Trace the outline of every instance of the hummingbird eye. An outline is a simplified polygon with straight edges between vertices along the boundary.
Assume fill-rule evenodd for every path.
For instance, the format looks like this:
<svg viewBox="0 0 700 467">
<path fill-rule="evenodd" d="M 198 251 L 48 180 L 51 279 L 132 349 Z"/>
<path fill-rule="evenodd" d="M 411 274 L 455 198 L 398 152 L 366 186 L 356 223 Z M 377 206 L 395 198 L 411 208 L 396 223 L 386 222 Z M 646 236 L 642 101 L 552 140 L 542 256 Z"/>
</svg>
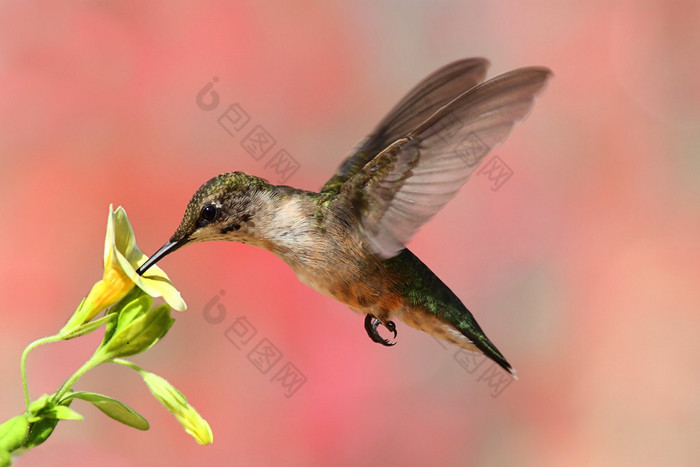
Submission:
<svg viewBox="0 0 700 467">
<path fill-rule="evenodd" d="M 215 221 L 218 217 L 219 209 L 216 205 L 212 204 L 208 204 L 201 209 L 199 220 L 200 218 L 200 225 L 204 225 L 209 224 Z"/>
</svg>

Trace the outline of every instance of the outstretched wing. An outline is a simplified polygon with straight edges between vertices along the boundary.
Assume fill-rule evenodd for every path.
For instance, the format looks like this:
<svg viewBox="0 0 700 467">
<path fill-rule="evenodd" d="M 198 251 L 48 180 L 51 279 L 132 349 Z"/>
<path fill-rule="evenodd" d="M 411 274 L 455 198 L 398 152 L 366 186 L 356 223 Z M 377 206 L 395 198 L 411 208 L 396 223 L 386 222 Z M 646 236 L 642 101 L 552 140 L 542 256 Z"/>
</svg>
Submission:
<svg viewBox="0 0 700 467">
<path fill-rule="evenodd" d="M 439 109 L 423 122 L 387 147 L 346 182 L 342 189 L 359 209 L 365 234 L 372 249 L 382 258 L 393 257 L 415 233 L 424 224 L 452 198 L 491 149 L 503 142 L 515 124 L 526 117 L 533 105 L 535 96 L 542 90 L 551 73 L 547 68 L 529 67 L 508 72 L 470 89 Z"/>
<path fill-rule="evenodd" d="M 338 193 L 343 183 L 360 170 L 380 152 L 393 142 L 403 137 L 439 109 L 467 90 L 482 82 L 485 77 L 489 62 L 483 58 L 471 58 L 454 62 L 445 66 L 428 76 L 417 85 L 402 99 L 376 127 L 374 131 L 359 144 L 343 162 L 335 175 L 320 190 L 325 193 Z"/>
</svg>

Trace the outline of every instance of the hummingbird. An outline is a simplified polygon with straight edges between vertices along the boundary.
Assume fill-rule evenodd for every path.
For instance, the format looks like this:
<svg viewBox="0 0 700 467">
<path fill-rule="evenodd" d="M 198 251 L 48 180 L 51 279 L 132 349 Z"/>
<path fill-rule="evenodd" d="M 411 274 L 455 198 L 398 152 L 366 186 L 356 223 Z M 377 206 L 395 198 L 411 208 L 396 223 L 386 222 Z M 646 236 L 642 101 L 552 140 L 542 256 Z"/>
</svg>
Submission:
<svg viewBox="0 0 700 467">
<path fill-rule="evenodd" d="M 397 337 L 396 320 L 462 348 L 484 354 L 513 376 L 515 372 L 503 355 L 487 337 L 471 313 L 454 293 L 415 255 L 405 246 L 415 233 L 449 201 L 491 150 L 504 141 L 514 125 L 529 114 L 535 99 L 552 75 L 549 69 L 542 67 L 527 67 L 514 70 L 484 81 L 489 61 L 483 58 L 468 58 L 451 63 L 439 69 L 417 84 L 346 157 L 337 171 L 318 192 L 271 184 L 264 179 L 240 172 L 223 173 L 206 182 L 192 195 L 179 226 L 170 239 L 136 270 L 140 274 L 167 255 L 190 243 L 222 240 L 239 242 L 268 250 L 288 264 L 301 282 L 365 315 L 364 327 L 372 341 L 388 346 L 396 344 L 378 333 L 380 325 Z"/>
</svg>

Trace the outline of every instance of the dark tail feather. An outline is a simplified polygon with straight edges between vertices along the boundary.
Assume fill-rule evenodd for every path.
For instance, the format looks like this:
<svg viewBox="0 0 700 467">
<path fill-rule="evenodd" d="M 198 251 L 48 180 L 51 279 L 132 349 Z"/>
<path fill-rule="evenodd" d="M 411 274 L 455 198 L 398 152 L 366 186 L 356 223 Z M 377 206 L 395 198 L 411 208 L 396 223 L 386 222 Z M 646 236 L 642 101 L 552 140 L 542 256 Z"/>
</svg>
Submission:
<svg viewBox="0 0 700 467">
<path fill-rule="evenodd" d="M 400 279 L 397 284 L 399 291 L 413 307 L 419 308 L 443 322 L 458 330 L 477 348 L 506 371 L 515 377 L 515 371 L 496 347 L 486 336 L 471 313 L 454 293 L 423 263 L 409 249 L 405 249 L 398 255 L 383 262 L 388 272 Z"/>
<path fill-rule="evenodd" d="M 496 363 L 517 380 L 518 379 L 515 370 L 490 340 L 486 336 L 472 317 L 473 324 L 470 330 L 466 332 L 460 328 L 463 335 L 472 341 L 475 346 L 485 354 L 485 355 Z M 465 308 L 466 312 L 470 315 L 472 314 Z"/>
</svg>

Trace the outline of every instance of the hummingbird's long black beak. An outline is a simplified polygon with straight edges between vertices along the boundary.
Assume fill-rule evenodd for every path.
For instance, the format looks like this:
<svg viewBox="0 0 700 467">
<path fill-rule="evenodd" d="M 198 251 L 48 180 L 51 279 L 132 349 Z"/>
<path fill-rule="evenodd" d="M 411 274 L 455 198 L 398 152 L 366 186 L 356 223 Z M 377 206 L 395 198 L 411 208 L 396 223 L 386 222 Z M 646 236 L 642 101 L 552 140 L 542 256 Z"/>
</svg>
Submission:
<svg viewBox="0 0 700 467">
<path fill-rule="evenodd" d="M 187 243 L 187 238 L 181 239 L 183 240 L 172 242 L 174 241 L 169 241 L 166 243 L 144 263 L 137 269 L 136 273 L 139 275 L 143 275 L 147 270 L 161 259 L 170 253 L 178 249 L 182 246 Z"/>
</svg>

